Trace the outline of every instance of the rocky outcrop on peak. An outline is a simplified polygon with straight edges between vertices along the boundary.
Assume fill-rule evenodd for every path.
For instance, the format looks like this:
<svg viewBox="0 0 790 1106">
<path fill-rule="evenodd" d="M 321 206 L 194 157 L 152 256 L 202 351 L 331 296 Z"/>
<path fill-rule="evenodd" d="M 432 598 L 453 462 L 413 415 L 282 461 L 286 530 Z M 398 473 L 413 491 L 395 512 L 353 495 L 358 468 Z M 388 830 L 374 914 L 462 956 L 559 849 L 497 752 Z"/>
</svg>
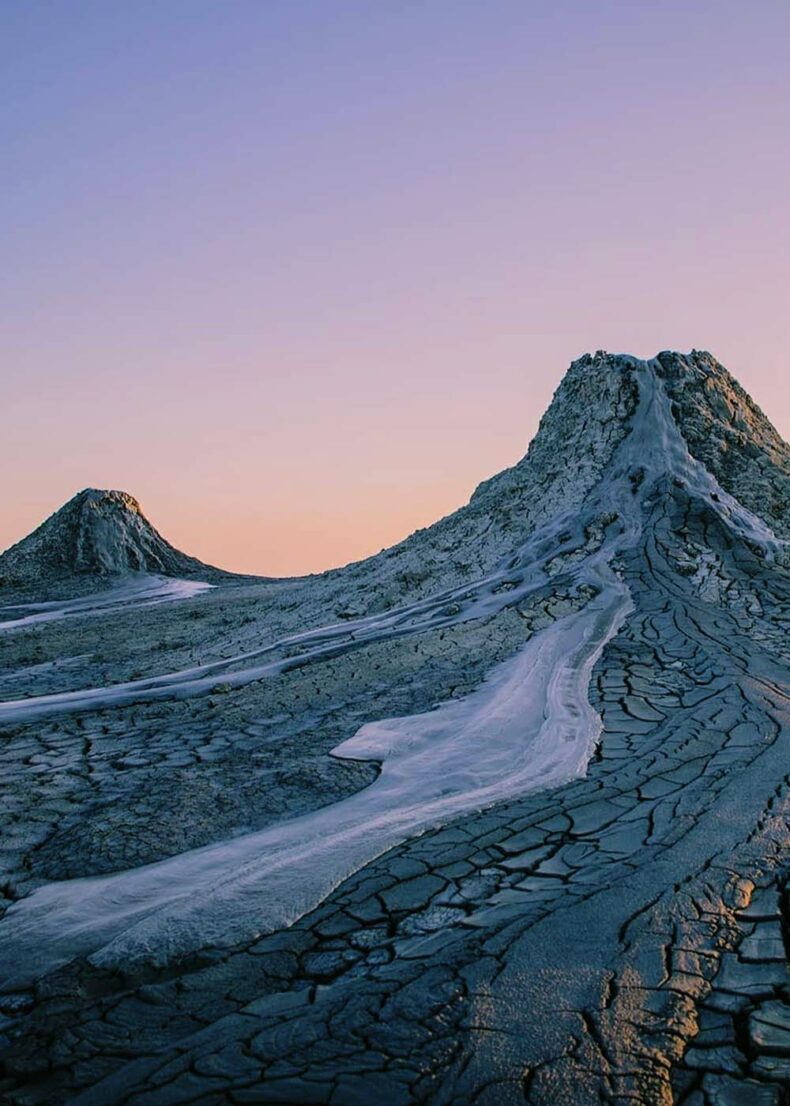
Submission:
<svg viewBox="0 0 790 1106">
<path fill-rule="evenodd" d="M 729 372 L 709 352 L 696 350 L 686 355 L 669 352 L 659 353 L 658 358 L 673 405 L 673 413 L 692 455 L 714 474 L 725 490 L 763 519 L 781 537 L 790 537 L 790 447 L 779 435 L 766 416 Z"/>
</svg>

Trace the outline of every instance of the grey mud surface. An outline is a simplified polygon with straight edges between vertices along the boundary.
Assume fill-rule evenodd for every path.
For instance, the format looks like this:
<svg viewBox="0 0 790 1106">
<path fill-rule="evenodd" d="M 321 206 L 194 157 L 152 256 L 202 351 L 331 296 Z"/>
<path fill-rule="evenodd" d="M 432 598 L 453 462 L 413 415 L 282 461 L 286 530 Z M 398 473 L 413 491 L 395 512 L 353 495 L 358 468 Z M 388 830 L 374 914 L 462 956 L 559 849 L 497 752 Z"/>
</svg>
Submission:
<svg viewBox="0 0 790 1106">
<path fill-rule="evenodd" d="M 48 975 L 28 991 L 0 995 L 5 1068 L 0 1094 L 8 1106 L 155 1106 L 277 1103 L 334 1106 L 599 1106 L 786 1106 L 790 1100 L 790 893 L 790 683 L 787 658 L 790 576 L 669 479 L 657 490 L 642 540 L 619 564 L 635 608 L 594 669 L 590 699 L 603 718 L 603 734 L 585 778 L 471 814 L 397 846 L 347 879 L 318 907 L 287 929 L 230 950 L 207 949 L 169 968 L 108 972 L 80 960 Z M 561 571 L 550 589 L 493 616 L 340 655 L 264 682 L 183 702 L 134 705 L 9 726 L 2 735 L 3 786 L 10 828 L 3 833 L 7 904 L 46 880 L 124 869 L 324 804 L 370 783 L 376 765 L 333 760 L 326 752 L 369 719 L 418 711 L 473 688 L 493 665 L 511 655 L 536 630 L 584 600 L 564 590 Z M 32 695 L 85 686 L 103 663 L 115 674 L 137 665 L 147 674 L 234 651 L 257 628 L 260 604 L 274 635 L 287 621 L 288 587 L 223 589 L 139 617 L 129 658 L 121 656 L 130 628 L 117 622 L 48 627 L 4 641 L 5 680 Z M 157 634 L 169 644 L 158 652 L 149 645 Z"/>
</svg>

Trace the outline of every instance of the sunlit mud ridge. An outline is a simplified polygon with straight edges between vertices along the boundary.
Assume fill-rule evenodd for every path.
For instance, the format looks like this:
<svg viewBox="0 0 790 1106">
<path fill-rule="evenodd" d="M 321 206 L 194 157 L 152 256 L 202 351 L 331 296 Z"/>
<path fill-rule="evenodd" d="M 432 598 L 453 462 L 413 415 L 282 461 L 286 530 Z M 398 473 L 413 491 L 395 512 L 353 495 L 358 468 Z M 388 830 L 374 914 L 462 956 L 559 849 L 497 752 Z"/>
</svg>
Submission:
<svg viewBox="0 0 790 1106">
<path fill-rule="evenodd" d="M 660 482 L 672 478 L 714 510 L 736 533 L 772 552 L 778 541 L 763 523 L 729 497 L 689 454 L 673 421 L 653 363 L 636 365 L 641 397 L 631 433 L 618 450 L 584 518 L 575 522 L 577 534 L 608 510 L 611 520 L 599 548 L 581 557 L 569 570 L 577 583 L 593 587 L 597 595 L 580 610 L 539 632 L 516 657 L 497 668 L 471 696 L 427 714 L 370 724 L 334 751 L 338 756 L 381 761 L 379 780 L 356 796 L 301 819 L 117 876 L 46 886 L 9 910 L 2 928 L 6 985 L 14 987 L 76 955 L 91 955 L 96 964 L 115 965 L 149 959 L 162 963 L 206 945 L 231 945 L 292 923 L 357 868 L 411 835 L 463 813 L 583 774 L 600 732 L 600 721 L 586 697 L 592 668 L 630 609 L 629 591 L 610 565 L 636 545 Z M 500 574 L 470 588 L 376 619 L 308 634 L 300 642 L 318 643 L 298 660 L 302 665 L 342 641 L 356 644 L 388 634 L 414 632 L 423 621 L 469 618 L 482 607 L 502 606 L 548 578 L 542 551 L 564 552 L 568 544 L 559 537 L 571 522 L 563 516 L 538 532 Z M 200 671 L 163 677 L 144 686 L 90 691 L 2 705 L 7 718 L 86 703 L 108 706 L 128 695 L 168 693 L 183 685 L 194 695 L 220 672 L 229 684 L 248 682 L 279 671 L 290 662 L 278 660 L 259 667 L 236 667 L 250 656 L 212 666 L 211 677 Z M 449 616 L 441 610 L 453 599 L 461 608 Z M 497 590 L 507 578 L 511 591 Z"/>
<path fill-rule="evenodd" d="M 651 362 L 601 355 L 589 363 L 635 377 L 639 406 L 580 509 L 560 511 L 503 554 L 497 570 L 396 609 L 280 638 L 273 645 L 146 681 L 8 703 L 8 740 L 30 748 L 39 729 L 51 735 L 52 764 L 82 771 L 74 747 L 84 743 L 89 787 L 93 748 L 129 727 L 157 725 L 158 695 L 182 708 L 207 703 L 219 681 L 249 694 L 284 677 L 329 681 L 327 658 L 377 667 L 426 641 L 476 626 L 475 648 L 513 621 L 525 628 L 460 696 L 443 696 L 439 707 L 374 712 L 375 700 L 334 749 L 337 759 L 375 760 L 381 770 L 370 786 L 317 810 L 160 861 L 99 877 L 47 883 L 11 904 L 0 924 L 0 949 L 6 989 L 0 1008 L 9 1017 L 8 1090 L 11 1106 L 155 1106 L 170 1103 L 312 1102 L 333 1106 L 379 1101 L 396 1106 L 612 1106 L 729 1106 L 740 1102 L 781 1106 L 790 1075 L 790 1008 L 786 959 L 790 865 L 790 681 L 785 650 L 790 588 L 783 535 L 741 502 L 686 448 L 686 409 L 665 391 L 668 375 L 688 377 L 686 397 L 707 380 L 709 356 L 666 354 Z M 261 754 L 288 731 L 284 718 L 256 740 Z M 392 671 L 382 666 L 380 695 L 391 695 Z M 30 779 L 49 764 L 33 753 Z M 764 472 L 784 457 L 773 445 Z M 459 671 L 471 661 L 459 649 L 454 658 Z"/>
</svg>

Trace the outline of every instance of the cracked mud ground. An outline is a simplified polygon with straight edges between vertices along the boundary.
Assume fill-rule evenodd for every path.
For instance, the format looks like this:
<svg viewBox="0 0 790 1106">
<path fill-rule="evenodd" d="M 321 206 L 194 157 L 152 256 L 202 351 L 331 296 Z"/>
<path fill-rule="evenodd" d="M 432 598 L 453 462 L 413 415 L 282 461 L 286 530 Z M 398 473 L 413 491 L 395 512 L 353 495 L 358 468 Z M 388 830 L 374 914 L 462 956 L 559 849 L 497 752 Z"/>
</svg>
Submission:
<svg viewBox="0 0 790 1106">
<path fill-rule="evenodd" d="M 669 475 L 650 489 L 640 540 L 617 560 L 634 608 L 595 666 L 588 695 L 604 726 L 584 777 L 470 813 L 402 842 L 344 880 L 323 902 L 289 927 L 230 948 L 204 948 L 174 963 L 107 969 L 77 958 L 25 988 L 0 996 L 5 1044 L 3 1100 L 14 1106 L 71 1102 L 87 1106 L 260 1103 L 586 1106 L 601 1103 L 786 1106 L 790 1099 L 789 698 L 790 573 Z M 375 765 L 328 759 L 326 752 L 370 718 L 428 710 L 437 701 L 464 695 L 535 633 L 586 602 L 565 573 L 571 554 L 547 586 L 492 615 L 328 658 L 268 681 L 183 702 L 147 703 L 7 726 L 3 737 L 3 773 L 14 820 L 3 839 L 9 901 L 50 880 L 120 870 L 327 804 L 372 782 Z M 218 593 L 140 621 L 142 636 L 185 624 L 190 609 L 222 613 L 237 625 L 258 592 Z M 48 635 L 75 634 L 62 629 L 39 631 L 36 640 L 46 654 Z M 86 653 L 77 633 L 70 655 Z"/>
</svg>

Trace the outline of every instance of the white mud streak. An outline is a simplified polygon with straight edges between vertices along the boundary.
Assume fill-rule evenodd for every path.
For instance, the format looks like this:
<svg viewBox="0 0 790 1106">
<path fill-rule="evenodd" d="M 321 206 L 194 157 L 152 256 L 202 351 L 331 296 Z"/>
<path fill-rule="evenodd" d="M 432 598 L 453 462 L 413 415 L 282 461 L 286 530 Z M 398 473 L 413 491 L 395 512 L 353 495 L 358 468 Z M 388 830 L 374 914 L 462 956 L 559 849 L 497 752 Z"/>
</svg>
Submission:
<svg viewBox="0 0 790 1106">
<path fill-rule="evenodd" d="M 59 620 L 72 617 L 107 616 L 135 607 L 150 606 L 165 602 L 191 598 L 214 586 L 204 582 L 170 578 L 153 574 L 138 574 L 109 589 L 75 599 L 0 607 L 0 631 L 22 629 L 39 623 Z"/>
</svg>

